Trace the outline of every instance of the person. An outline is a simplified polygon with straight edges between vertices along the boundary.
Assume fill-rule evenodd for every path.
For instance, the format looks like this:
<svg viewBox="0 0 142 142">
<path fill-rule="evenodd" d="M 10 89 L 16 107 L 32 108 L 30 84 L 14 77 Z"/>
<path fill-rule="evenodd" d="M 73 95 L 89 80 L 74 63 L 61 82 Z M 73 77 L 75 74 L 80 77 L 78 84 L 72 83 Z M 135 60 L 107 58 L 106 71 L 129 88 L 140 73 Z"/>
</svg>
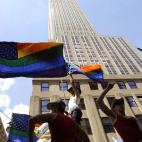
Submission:
<svg viewBox="0 0 142 142">
<path fill-rule="evenodd" d="M 82 140 L 82 142 L 90 142 L 90 141 L 86 133 L 69 117 L 65 115 L 64 116 L 65 107 L 65 103 L 61 101 L 57 102 L 51 103 L 48 104 L 48 109 L 52 109 L 52 113 L 38 115 L 34 117 L 33 117 L 29 120 L 28 135 L 29 142 L 33 142 L 33 141 L 32 137 L 34 128 L 36 123 L 43 123 L 48 122 L 51 135 L 51 142 L 75 142 L 76 138 L 78 138 Z"/>
<path fill-rule="evenodd" d="M 68 113 L 71 115 L 72 119 L 80 125 L 80 123 L 82 115 L 81 109 L 79 107 L 80 101 L 81 89 L 75 85 L 75 84 L 72 74 L 70 74 L 71 80 L 71 84 L 72 86 L 67 90 L 71 95 L 71 96 L 68 103 Z"/>
<path fill-rule="evenodd" d="M 142 142 L 142 130 L 140 125 L 137 120 L 133 117 L 128 117 L 125 115 L 124 100 L 123 98 L 118 99 L 114 99 L 111 105 L 111 109 L 108 108 L 105 104 L 103 100 L 106 94 L 113 88 L 114 84 L 108 84 L 108 85 L 104 91 L 102 92 L 97 101 L 99 106 L 102 111 L 112 119 L 112 122 L 113 126 L 117 131 L 123 140 L 125 142 Z"/>
</svg>

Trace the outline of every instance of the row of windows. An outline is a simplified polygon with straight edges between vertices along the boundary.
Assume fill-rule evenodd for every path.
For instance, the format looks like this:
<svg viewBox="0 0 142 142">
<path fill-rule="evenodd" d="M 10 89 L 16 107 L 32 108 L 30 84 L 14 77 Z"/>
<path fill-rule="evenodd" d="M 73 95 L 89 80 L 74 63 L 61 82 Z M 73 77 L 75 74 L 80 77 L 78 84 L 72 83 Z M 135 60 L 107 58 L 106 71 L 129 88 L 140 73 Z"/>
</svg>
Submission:
<svg viewBox="0 0 142 142">
<path fill-rule="evenodd" d="M 114 131 L 114 129 L 112 125 L 111 119 L 108 117 L 101 117 L 101 119 L 104 129 L 105 133 L 115 132 Z M 86 132 L 88 134 L 92 134 L 91 127 L 90 129 L 90 124 L 87 118 L 83 118 L 81 122 L 82 129 L 83 128 Z M 43 99 L 45 100 L 41 100 L 41 112 L 48 112 L 47 105 L 49 103 L 49 99 Z M 130 106 L 131 107 L 136 107 L 137 105 L 135 101 L 132 96 L 127 96 L 126 99 L 128 103 Z M 82 97 L 80 103 L 79 107 L 83 110 L 87 109 L 86 108 L 84 103 L 84 99 Z M 111 105 L 114 98 L 115 97 L 109 97 L 107 98 L 110 105 Z M 136 117 L 140 122 L 141 124 L 142 122 L 142 115 L 136 115 Z M 137 97 L 141 104 L 142 106 L 142 96 L 137 96 Z M 97 98 L 94 98 L 94 101 L 97 107 L 98 110 L 99 108 L 97 101 L 96 103 L 97 99 Z M 66 104 L 67 105 L 69 100 L 70 99 L 62 99 Z"/>
<path fill-rule="evenodd" d="M 109 74 L 117 74 L 115 69 L 111 63 L 106 53 L 102 47 L 100 43 L 96 37 L 94 36 L 95 37 L 91 37 L 91 39 L 95 46 L 99 55 L 101 58 L 103 63 L 107 70 Z"/>
<path fill-rule="evenodd" d="M 129 74 L 128 71 L 118 56 L 109 43 L 106 39 L 107 38 L 102 37 L 104 38 L 100 37 L 101 40 L 108 51 L 110 55 L 113 59 L 113 60 L 121 73 L 124 74 Z"/>
<path fill-rule="evenodd" d="M 142 61 L 136 54 L 135 52 L 134 54 L 134 52 L 129 46 L 122 38 L 118 38 L 118 39 L 125 48 L 136 61 L 142 68 Z"/>
<path fill-rule="evenodd" d="M 60 82 L 59 85 L 59 90 L 62 91 L 67 91 L 68 87 L 68 83 L 66 82 Z M 42 92 L 49 91 L 49 83 L 47 82 L 42 82 L 41 85 L 41 90 Z M 91 90 L 98 90 L 98 83 L 96 82 L 89 82 L 89 86 Z M 125 86 L 125 82 L 121 81 L 118 81 L 117 84 L 120 89 L 127 89 L 126 84 Z M 131 89 L 137 89 L 137 86 L 135 82 L 133 81 L 127 81 L 128 84 Z M 107 83 L 104 83 L 100 85 L 103 87 L 101 88 L 105 89 L 107 85 Z M 76 86 L 80 88 L 80 83 L 79 82 L 75 82 Z"/>
<path fill-rule="evenodd" d="M 137 104 L 134 99 L 133 96 L 127 96 L 125 97 L 130 107 L 137 107 Z M 108 102 L 111 107 L 111 105 L 115 97 L 107 97 Z M 141 105 L 142 105 L 142 96 L 137 96 L 138 99 Z M 97 103 L 97 98 L 94 98 L 94 100 L 98 109 L 99 109 L 99 107 Z"/>
<path fill-rule="evenodd" d="M 127 54 L 122 48 L 118 42 L 117 42 L 115 38 L 109 38 L 112 43 L 120 54 L 123 58 L 124 60 L 127 64 L 128 65 L 132 72 L 136 74 L 137 72 L 141 72 L 139 70 L 135 65 Z"/>
</svg>

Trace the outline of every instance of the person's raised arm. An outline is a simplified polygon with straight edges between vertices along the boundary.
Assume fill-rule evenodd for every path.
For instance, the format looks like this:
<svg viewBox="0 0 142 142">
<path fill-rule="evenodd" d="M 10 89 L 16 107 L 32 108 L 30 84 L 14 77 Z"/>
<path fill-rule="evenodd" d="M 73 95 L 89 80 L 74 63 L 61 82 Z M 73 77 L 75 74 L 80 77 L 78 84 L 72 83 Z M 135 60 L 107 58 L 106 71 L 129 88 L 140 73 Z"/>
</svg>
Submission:
<svg viewBox="0 0 142 142">
<path fill-rule="evenodd" d="M 29 142 L 33 142 L 33 134 L 36 122 L 37 123 L 43 123 L 48 122 L 49 123 L 53 123 L 57 116 L 58 115 L 53 113 L 51 114 L 44 114 L 35 116 L 31 118 L 30 117 L 28 128 L 28 136 Z"/>
<path fill-rule="evenodd" d="M 80 99 L 80 93 L 76 87 L 72 74 L 70 74 L 72 87 L 74 92 L 78 99 L 79 97 Z"/>
<path fill-rule="evenodd" d="M 101 94 L 97 100 L 97 102 L 101 110 L 107 115 L 112 118 L 115 118 L 115 114 L 108 108 L 104 102 L 104 98 L 107 93 L 113 88 L 114 84 L 108 84 L 108 86 L 106 88 Z"/>
</svg>

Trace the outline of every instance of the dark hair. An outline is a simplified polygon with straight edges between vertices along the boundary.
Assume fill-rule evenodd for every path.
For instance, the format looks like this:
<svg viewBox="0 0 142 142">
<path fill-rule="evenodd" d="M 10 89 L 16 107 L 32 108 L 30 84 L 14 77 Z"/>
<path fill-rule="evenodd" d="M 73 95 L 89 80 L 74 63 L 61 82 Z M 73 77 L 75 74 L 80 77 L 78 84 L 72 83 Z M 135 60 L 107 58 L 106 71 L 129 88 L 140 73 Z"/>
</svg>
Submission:
<svg viewBox="0 0 142 142">
<path fill-rule="evenodd" d="M 81 112 L 80 108 L 78 108 L 74 109 L 71 113 L 71 115 L 72 119 L 80 125 L 81 118 L 82 116 L 82 110 Z"/>
<path fill-rule="evenodd" d="M 120 105 L 124 104 L 124 99 L 122 98 L 118 99 L 114 99 L 111 105 L 111 109 L 113 109 L 116 105 Z"/>
<path fill-rule="evenodd" d="M 62 101 L 59 101 L 58 106 L 57 104 L 57 108 L 58 112 L 64 113 L 65 111 L 66 104 Z"/>
<path fill-rule="evenodd" d="M 63 101 L 59 100 L 61 101 L 52 102 L 47 104 L 47 108 L 50 110 L 54 109 L 52 108 L 57 108 L 57 111 L 62 113 L 66 111 L 65 110 L 66 105 Z"/>
</svg>

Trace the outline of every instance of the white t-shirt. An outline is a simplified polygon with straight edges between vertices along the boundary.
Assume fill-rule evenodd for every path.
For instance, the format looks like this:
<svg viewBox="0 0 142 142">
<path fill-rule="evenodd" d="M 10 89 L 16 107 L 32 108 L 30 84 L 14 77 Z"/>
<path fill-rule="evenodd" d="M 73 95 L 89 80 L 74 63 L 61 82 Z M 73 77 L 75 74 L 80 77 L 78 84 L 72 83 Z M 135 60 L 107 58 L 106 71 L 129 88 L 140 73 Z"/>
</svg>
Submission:
<svg viewBox="0 0 142 142">
<path fill-rule="evenodd" d="M 79 107 L 80 106 L 78 106 L 80 102 L 80 98 L 77 98 L 76 94 L 75 96 L 71 96 L 68 103 L 68 113 L 71 114 L 71 112 L 75 109 Z"/>
</svg>

